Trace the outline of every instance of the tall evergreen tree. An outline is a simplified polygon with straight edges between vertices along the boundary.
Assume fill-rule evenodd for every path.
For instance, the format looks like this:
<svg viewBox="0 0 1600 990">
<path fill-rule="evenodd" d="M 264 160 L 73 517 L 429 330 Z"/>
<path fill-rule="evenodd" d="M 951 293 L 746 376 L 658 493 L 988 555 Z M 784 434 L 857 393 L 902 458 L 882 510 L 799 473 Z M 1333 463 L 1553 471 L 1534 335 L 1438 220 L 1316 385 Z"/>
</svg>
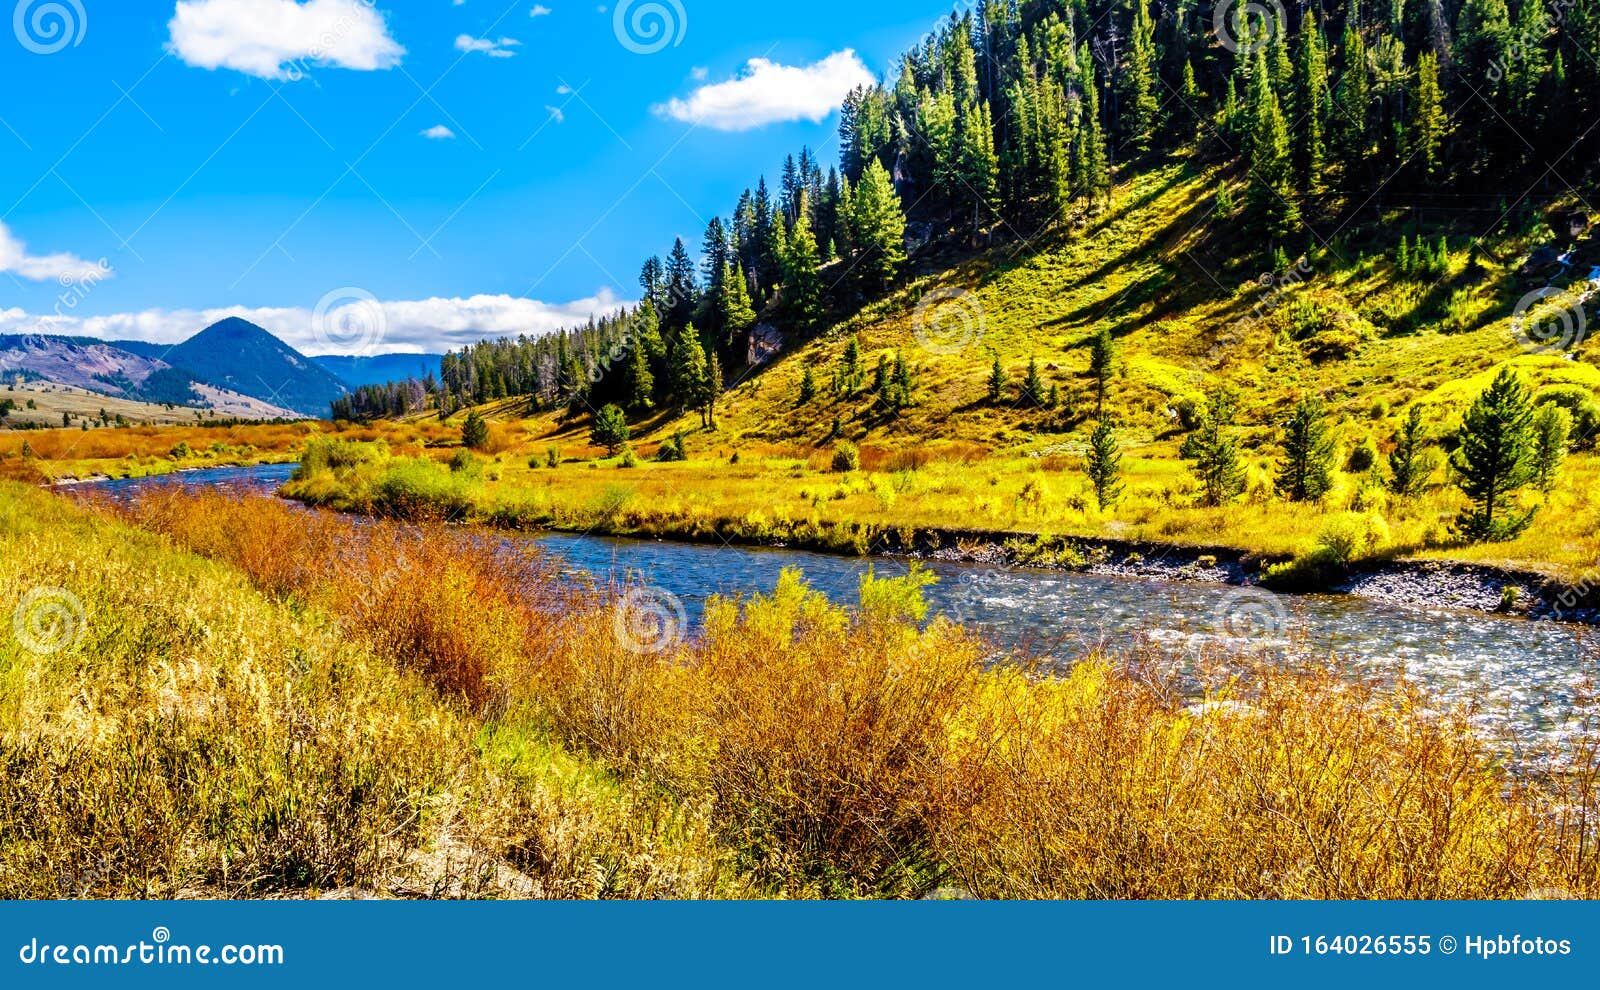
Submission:
<svg viewBox="0 0 1600 990">
<path fill-rule="evenodd" d="M 1451 459 L 1461 488 L 1473 505 L 1458 516 L 1457 525 L 1463 535 L 1472 540 L 1501 540 L 1515 537 L 1531 519 L 1531 513 L 1516 514 L 1512 496 L 1532 479 L 1534 440 L 1532 426 L 1533 412 L 1526 385 L 1513 369 L 1503 369 L 1489 388 L 1477 398 L 1464 417 L 1459 446 Z"/>
<path fill-rule="evenodd" d="M 1422 457 L 1427 440 L 1423 417 L 1423 409 L 1420 403 L 1415 403 L 1412 407 L 1397 439 L 1395 448 L 1389 459 L 1391 475 L 1390 488 L 1396 495 L 1409 496 L 1416 494 L 1425 480 L 1426 467 Z"/>
<path fill-rule="evenodd" d="M 867 166 L 853 199 L 853 226 L 855 247 L 859 253 L 857 269 L 868 284 L 878 288 L 886 287 L 896 280 L 906 259 L 905 244 L 906 219 L 892 181 L 886 169 L 876 160 Z"/>
<path fill-rule="evenodd" d="M 724 349 L 731 355 L 737 357 L 747 345 L 750 331 L 756 323 L 757 316 L 751 304 L 747 289 L 747 279 L 742 263 L 735 268 L 725 268 L 721 283 L 722 288 L 719 300 L 719 310 L 723 334 Z"/>
<path fill-rule="evenodd" d="M 707 396 L 710 386 L 710 377 L 705 353 L 697 330 L 691 325 L 681 333 L 674 351 L 674 389 L 683 408 L 701 411 L 702 426 L 708 425 L 706 417 Z"/>
<path fill-rule="evenodd" d="M 1086 456 L 1086 469 L 1094 489 L 1099 507 L 1103 512 L 1117 503 L 1122 496 L 1121 470 L 1122 452 L 1116 433 L 1109 421 L 1102 417 L 1091 436 Z"/>
<path fill-rule="evenodd" d="M 1284 428 L 1283 442 L 1285 458 L 1277 479 L 1277 488 L 1280 494 L 1294 502 L 1317 501 L 1332 487 L 1333 440 L 1329 434 L 1321 403 L 1313 397 L 1307 396 L 1301 399 Z"/>
<path fill-rule="evenodd" d="M 1160 108 L 1156 90 L 1158 83 L 1158 63 L 1154 22 L 1150 15 L 1149 0 L 1133 0 L 1134 11 L 1130 29 L 1130 45 L 1125 82 L 1126 88 L 1124 110 L 1127 120 L 1127 136 L 1131 147 L 1138 152 L 1148 151 L 1154 142 Z"/>
<path fill-rule="evenodd" d="M 699 289 L 694 265 L 682 240 L 678 237 L 668 258 L 665 269 L 667 309 L 662 321 L 670 328 L 679 330 L 688 325 L 692 319 L 699 300 Z"/>
<path fill-rule="evenodd" d="M 1300 217 L 1296 204 L 1287 128 L 1279 103 L 1270 83 L 1264 56 L 1258 52 L 1256 66 L 1252 73 L 1251 113 L 1253 120 L 1250 143 L 1249 183 L 1247 197 L 1254 229 L 1271 245 L 1279 245 L 1298 229 Z"/>
<path fill-rule="evenodd" d="M 1184 444 L 1184 456 L 1192 460 L 1195 473 L 1202 486 L 1202 504 L 1209 507 L 1217 507 L 1233 500 L 1243 491 L 1246 473 L 1239 452 L 1237 439 L 1232 432 L 1235 410 L 1235 399 L 1226 389 L 1219 388 L 1211 394 L 1196 430 Z"/>
<path fill-rule="evenodd" d="M 1442 166 L 1442 157 L 1447 119 L 1443 107 L 1443 99 L 1439 83 L 1437 58 L 1431 53 L 1423 53 L 1418 60 L 1410 136 L 1424 179 L 1431 182 L 1439 178 Z"/>
<path fill-rule="evenodd" d="M 808 195 L 802 188 L 797 205 L 797 216 L 785 246 L 783 271 L 786 308 L 795 327 L 806 333 L 814 332 L 820 325 L 823 314 L 823 287 L 820 272 L 820 255 L 807 213 Z"/>
<path fill-rule="evenodd" d="M 1326 125 L 1329 95 L 1328 88 L 1326 42 L 1313 13 L 1307 9 L 1300 30 L 1300 47 L 1296 75 L 1301 104 L 1299 108 L 1299 161 L 1304 187 L 1312 193 L 1322 191 L 1326 164 Z"/>
<path fill-rule="evenodd" d="M 1549 493 L 1555 489 L 1561 468 L 1567 455 L 1572 418 L 1568 410 L 1553 403 L 1539 405 L 1533 417 L 1534 450 L 1532 468 L 1534 482 L 1542 492 Z"/>
<path fill-rule="evenodd" d="M 999 404 L 1004 398 L 1008 382 L 1008 377 L 1002 365 L 997 352 L 993 357 L 992 367 L 987 382 L 987 395 L 990 405 Z"/>
<path fill-rule="evenodd" d="M 1108 328 L 1103 327 L 1092 339 L 1089 370 L 1095 382 L 1096 392 L 1097 414 L 1103 419 L 1105 402 L 1109 384 L 1114 372 L 1115 350 L 1114 341 Z"/>
</svg>

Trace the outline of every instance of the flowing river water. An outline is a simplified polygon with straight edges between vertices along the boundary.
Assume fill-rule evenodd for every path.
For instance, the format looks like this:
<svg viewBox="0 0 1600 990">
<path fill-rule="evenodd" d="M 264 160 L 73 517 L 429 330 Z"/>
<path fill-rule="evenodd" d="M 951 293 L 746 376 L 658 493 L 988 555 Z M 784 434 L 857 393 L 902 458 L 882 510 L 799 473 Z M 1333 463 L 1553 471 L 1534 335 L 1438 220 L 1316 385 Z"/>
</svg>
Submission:
<svg viewBox="0 0 1600 990">
<path fill-rule="evenodd" d="M 1519 750 L 1558 744 L 1594 710 L 1589 688 L 1599 657 L 1588 627 L 1443 608 L 1411 608 L 1340 595 L 1286 596 L 1220 585 L 933 561 L 924 564 L 939 580 L 926 592 L 932 609 L 984 630 L 999 646 L 1070 659 L 1095 651 L 1124 653 L 1152 643 L 1182 657 L 1247 652 L 1336 659 L 1354 674 L 1387 677 L 1405 673 L 1439 702 L 1473 702 L 1482 729 Z M 853 604 L 862 574 L 903 575 L 911 562 L 895 558 L 852 558 L 791 550 L 645 541 L 589 535 L 520 536 L 540 547 L 575 577 L 647 585 L 663 593 L 694 624 L 708 597 L 770 592 L 784 568 L 799 568 L 811 586 L 841 603 Z M 151 486 L 174 484 L 271 493 L 289 477 L 294 465 L 262 465 L 100 483 L 95 487 L 126 497 Z"/>
</svg>

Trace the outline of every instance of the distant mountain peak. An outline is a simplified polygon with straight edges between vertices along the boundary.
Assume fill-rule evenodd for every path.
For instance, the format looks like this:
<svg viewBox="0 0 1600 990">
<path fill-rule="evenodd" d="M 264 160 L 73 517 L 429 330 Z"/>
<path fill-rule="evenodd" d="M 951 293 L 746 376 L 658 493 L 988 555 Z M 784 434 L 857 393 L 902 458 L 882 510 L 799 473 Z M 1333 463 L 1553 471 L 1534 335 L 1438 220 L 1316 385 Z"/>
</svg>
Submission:
<svg viewBox="0 0 1600 990">
<path fill-rule="evenodd" d="M 267 330 L 247 320 L 237 317 L 229 317 L 216 322 L 192 336 L 185 344 L 203 343 L 221 338 L 256 340 L 273 344 L 285 350 L 292 350 L 289 346 Z"/>
</svg>

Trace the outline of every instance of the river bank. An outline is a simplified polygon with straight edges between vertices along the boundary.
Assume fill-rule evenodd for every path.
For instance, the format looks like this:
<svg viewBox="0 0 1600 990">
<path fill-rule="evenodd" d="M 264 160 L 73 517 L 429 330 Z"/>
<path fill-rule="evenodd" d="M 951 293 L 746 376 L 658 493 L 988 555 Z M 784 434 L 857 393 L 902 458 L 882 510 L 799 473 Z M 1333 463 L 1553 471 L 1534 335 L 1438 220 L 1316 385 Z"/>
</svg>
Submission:
<svg viewBox="0 0 1600 990">
<path fill-rule="evenodd" d="M 359 514 L 483 524 L 506 531 L 594 534 L 627 539 L 804 551 L 853 557 L 879 557 L 972 564 L 995 568 L 1049 570 L 1138 579 L 1246 587 L 1260 587 L 1267 567 L 1291 560 L 1287 554 L 1267 554 L 1231 547 L 961 528 L 891 526 L 859 521 L 780 524 L 774 521 L 632 512 L 620 509 L 569 517 L 550 511 L 530 511 L 527 504 L 499 503 L 485 510 L 464 499 L 435 495 L 366 503 L 301 482 L 287 484 L 281 494 L 305 504 Z M 1420 609 L 1446 608 L 1575 624 L 1600 624 L 1600 604 L 1594 588 L 1557 582 L 1534 572 L 1460 561 L 1400 558 L 1359 563 L 1314 586 L 1272 588 L 1281 592 L 1348 595 L 1388 605 Z"/>
</svg>

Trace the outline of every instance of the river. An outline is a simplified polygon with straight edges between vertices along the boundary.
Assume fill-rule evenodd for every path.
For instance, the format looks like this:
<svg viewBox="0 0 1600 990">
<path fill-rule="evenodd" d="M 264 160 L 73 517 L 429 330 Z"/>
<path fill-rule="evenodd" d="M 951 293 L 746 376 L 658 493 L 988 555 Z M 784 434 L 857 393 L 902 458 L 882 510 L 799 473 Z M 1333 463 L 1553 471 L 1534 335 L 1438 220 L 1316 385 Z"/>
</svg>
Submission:
<svg viewBox="0 0 1600 990">
<path fill-rule="evenodd" d="M 1589 697 L 1597 656 L 1586 627 L 1443 608 L 1408 608 L 1339 595 L 1288 596 L 1218 585 L 930 561 L 924 565 L 940 579 L 927 593 L 932 609 L 983 629 L 1002 649 L 1025 648 L 1037 654 L 1073 659 L 1093 651 L 1124 653 L 1151 642 L 1180 657 L 1247 652 L 1338 659 L 1355 674 L 1387 678 L 1404 672 L 1439 700 L 1475 703 L 1481 729 L 1514 747 L 1559 743 L 1594 709 Z M 644 583 L 675 596 L 693 623 L 709 597 L 770 591 L 784 568 L 799 568 L 813 587 L 841 603 L 853 603 L 860 578 L 870 570 L 882 575 L 904 574 L 911 562 L 894 558 L 852 558 L 789 550 L 644 541 L 591 535 L 527 536 L 572 574 Z M 294 465 L 262 465 L 100 483 L 97 487 L 124 497 L 154 485 L 178 484 L 270 493 L 290 477 Z"/>
</svg>

